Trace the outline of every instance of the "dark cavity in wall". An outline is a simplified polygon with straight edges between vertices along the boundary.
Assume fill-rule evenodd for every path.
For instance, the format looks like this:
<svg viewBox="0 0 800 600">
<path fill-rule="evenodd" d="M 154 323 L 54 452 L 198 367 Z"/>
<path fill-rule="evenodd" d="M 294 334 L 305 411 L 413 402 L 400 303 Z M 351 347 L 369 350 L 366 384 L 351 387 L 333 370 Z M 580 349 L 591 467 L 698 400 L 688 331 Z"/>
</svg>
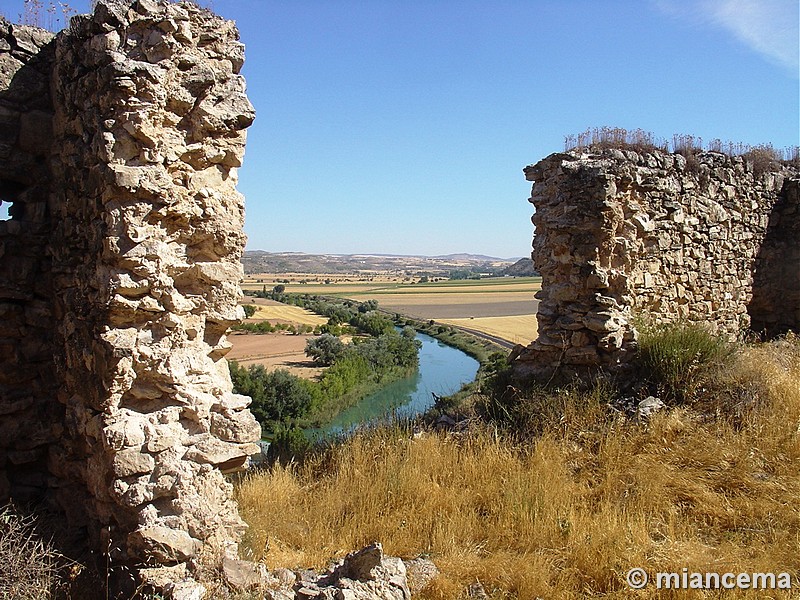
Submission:
<svg viewBox="0 0 800 600">
<path fill-rule="evenodd" d="M 780 197 L 773 210 L 763 242 L 756 258 L 753 276 L 753 298 L 748 307 L 748 313 L 751 318 L 751 329 L 764 337 L 773 337 L 782 335 L 797 327 L 800 322 L 800 246 L 797 242 L 800 237 L 800 180 L 790 179 L 785 181 Z"/>
</svg>

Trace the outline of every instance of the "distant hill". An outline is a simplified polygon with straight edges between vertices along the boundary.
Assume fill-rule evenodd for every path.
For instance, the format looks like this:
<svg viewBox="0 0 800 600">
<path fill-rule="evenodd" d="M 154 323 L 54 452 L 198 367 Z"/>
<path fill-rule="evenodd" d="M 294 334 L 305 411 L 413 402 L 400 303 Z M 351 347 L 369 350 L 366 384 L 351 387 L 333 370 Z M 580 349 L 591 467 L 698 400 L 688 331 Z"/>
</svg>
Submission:
<svg viewBox="0 0 800 600">
<path fill-rule="evenodd" d="M 533 261 L 529 258 L 522 258 L 513 264 L 505 268 L 501 273 L 503 275 L 525 277 L 538 275 L 534 268 Z"/>
<path fill-rule="evenodd" d="M 457 253 L 455 254 L 441 255 L 430 257 L 429 258 L 440 260 L 462 261 L 466 261 L 475 263 L 486 262 L 492 263 L 497 262 L 511 262 L 515 259 L 505 259 L 483 255 L 479 255 L 464 253 Z"/>
<path fill-rule="evenodd" d="M 513 259 L 507 259 L 463 253 L 440 256 L 416 256 L 365 254 L 335 255 L 331 254 L 310 254 L 295 252 L 274 253 L 257 250 L 245 252 L 241 260 L 246 273 L 293 273 L 338 274 L 391 273 L 416 275 L 447 276 L 449 272 L 458 270 L 484 274 L 499 274 L 513 263 Z"/>
</svg>

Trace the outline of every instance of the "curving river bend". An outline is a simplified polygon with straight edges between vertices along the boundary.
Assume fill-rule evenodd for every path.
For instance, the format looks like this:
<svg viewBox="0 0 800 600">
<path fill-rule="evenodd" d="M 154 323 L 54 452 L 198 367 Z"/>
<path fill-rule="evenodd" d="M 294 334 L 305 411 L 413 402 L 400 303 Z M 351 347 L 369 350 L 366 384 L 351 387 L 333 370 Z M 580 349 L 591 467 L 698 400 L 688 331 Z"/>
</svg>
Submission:
<svg viewBox="0 0 800 600">
<path fill-rule="evenodd" d="M 419 354 L 419 369 L 414 375 L 392 383 L 364 399 L 356 405 L 344 411 L 323 428 L 306 430 L 308 436 L 333 435 L 347 431 L 357 425 L 380 419 L 393 413 L 402 418 L 413 417 L 426 411 L 433 406 L 433 393 L 439 396 L 446 396 L 455 393 L 465 384 L 474 380 L 479 367 L 478 361 L 461 351 L 445 344 L 427 335 L 418 333 L 416 338 L 422 342 Z"/>
</svg>

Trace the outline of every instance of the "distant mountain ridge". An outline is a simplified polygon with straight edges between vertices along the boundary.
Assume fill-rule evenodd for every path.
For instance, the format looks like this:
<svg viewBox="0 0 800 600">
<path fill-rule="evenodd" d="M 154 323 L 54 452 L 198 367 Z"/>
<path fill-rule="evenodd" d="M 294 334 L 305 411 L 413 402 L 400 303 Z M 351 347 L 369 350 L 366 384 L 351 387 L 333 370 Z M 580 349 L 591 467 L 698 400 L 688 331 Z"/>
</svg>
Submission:
<svg viewBox="0 0 800 600">
<path fill-rule="evenodd" d="M 506 259 L 482 255 L 463 253 L 436 256 L 375 254 L 313 254 L 298 252 L 270 252 L 258 250 L 244 252 L 242 263 L 246 274 L 261 273 L 312 273 L 329 274 L 383 272 L 410 273 L 424 275 L 444 275 L 454 270 L 467 270 L 478 273 L 497 274 L 514 263 L 517 259 Z"/>
</svg>

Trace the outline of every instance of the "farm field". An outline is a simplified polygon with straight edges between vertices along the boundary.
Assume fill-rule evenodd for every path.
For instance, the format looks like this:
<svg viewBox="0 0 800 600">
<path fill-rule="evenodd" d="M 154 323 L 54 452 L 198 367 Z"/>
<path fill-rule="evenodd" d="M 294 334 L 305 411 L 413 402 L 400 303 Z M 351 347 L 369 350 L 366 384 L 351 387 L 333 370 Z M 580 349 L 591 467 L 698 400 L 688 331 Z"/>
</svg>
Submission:
<svg viewBox="0 0 800 600">
<path fill-rule="evenodd" d="M 492 317 L 461 318 L 451 319 L 438 319 L 440 323 L 482 332 L 518 344 L 526 345 L 536 337 L 537 327 L 536 315 L 523 315 Z"/>
<path fill-rule="evenodd" d="M 271 334 L 246 334 L 234 332 L 228 338 L 233 345 L 226 358 L 237 361 L 241 366 L 262 365 L 269 371 L 280 368 L 300 377 L 313 380 L 321 374 L 322 368 L 316 366 L 305 354 L 306 341 L 315 336 L 309 335 L 292 335 L 275 333 Z"/>
<path fill-rule="evenodd" d="M 314 365 L 305 354 L 306 342 L 312 335 L 292 335 L 281 333 L 260 334 L 240 332 L 232 332 L 228 339 L 233 345 L 226 358 L 237 361 L 242 366 L 259 364 L 265 366 L 269 371 L 280 368 L 300 377 L 311 379 L 318 377 L 322 369 Z M 274 324 L 283 323 L 294 325 L 308 325 L 313 326 L 327 324 L 327 319 L 302 308 L 288 305 L 267 299 L 247 297 L 241 303 L 257 306 L 255 314 L 244 322 L 253 322 L 268 321 Z"/>
<path fill-rule="evenodd" d="M 538 301 L 532 297 L 540 287 L 540 278 L 505 278 L 440 282 L 428 284 L 405 285 L 400 288 L 390 289 L 384 288 L 350 295 L 359 300 L 375 299 L 383 309 L 425 320 L 434 320 L 441 323 L 462 327 L 501 338 L 513 343 L 527 344 L 536 337 L 536 312 Z"/>
<path fill-rule="evenodd" d="M 437 320 L 459 318 L 508 316 L 531 314 L 535 314 L 537 302 L 533 299 L 531 292 L 489 293 L 477 295 L 473 293 L 458 293 L 454 292 L 446 295 L 422 293 L 412 295 L 408 294 L 365 294 L 351 297 L 361 300 L 376 299 L 382 309 L 407 315 L 424 320 L 432 319 Z"/>
<path fill-rule="evenodd" d="M 327 324 L 327 318 L 317 315 L 310 311 L 299 307 L 287 305 L 273 300 L 258 298 L 245 298 L 242 302 L 242 304 L 256 305 L 256 313 L 246 322 L 254 322 L 268 320 L 275 323 L 282 322 L 292 324 L 303 324 L 312 326 Z"/>
<path fill-rule="evenodd" d="M 526 344 L 536 337 L 536 322 L 535 317 L 538 301 L 532 297 L 540 288 L 540 277 L 490 278 L 478 280 L 443 280 L 424 283 L 399 282 L 396 277 L 380 276 L 357 279 L 350 277 L 310 274 L 304 274 L 305 284 L 295 283 L 283 284 L 288 293 L 304 293 L 345 297 L 361 301 L 376 299 L 382 309 L 425 320 L 433 320 L 483 332 L 516 343 Z M 248 277 L 244 287 L 248 289 L 270 289 L 287 278 L 286 274 L 261 274 Z M 320 283 L 326 279 L 337 283 Z"/>
</svg>

